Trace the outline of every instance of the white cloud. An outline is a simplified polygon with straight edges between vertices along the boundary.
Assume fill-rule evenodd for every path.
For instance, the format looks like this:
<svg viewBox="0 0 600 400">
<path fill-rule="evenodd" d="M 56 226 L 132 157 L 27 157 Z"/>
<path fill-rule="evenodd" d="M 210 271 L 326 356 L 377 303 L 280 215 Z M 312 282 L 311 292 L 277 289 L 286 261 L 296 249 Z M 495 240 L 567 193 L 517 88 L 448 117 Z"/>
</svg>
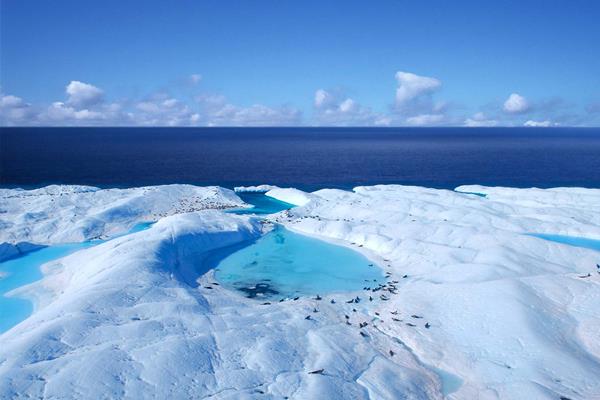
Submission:
<svg viewBox="0 0 600 400">
<path fill-rule="evenodd" d="M 294 126 L 307 124 L 321 126 L 423 126 L 458 125 L 475 127 L 504 125 L 545 126 L 582 125 L 597 120 L 598 103 L 590 104 L 583 112 L 587 111 L 587 118 L 576 112 L 565 112 L 565 102 L 560 99 L 553 99 L 533 105 L 525 97 L 513 92 L 504 103 L 504 110 L 508 115 L 499 114 L 493 119 L 480 112 L 470 116 L 457 114 L 458 106 L 433 98 L 442 84 L 440 80 L 407 72 L 400 71 L 395 74 L 398 84 L 394 103 L 387 112 L 377 112 L 338 91 L 319 89 L 314 92 L 312 118 L 304 120 L 301 111 L 292 106 L 286 105 L 273 107 L 261 104 L 242 106 L 231 104 L 222 94 L 199 94 L 191 101 L 185 97 L 178 98 L 164 92 L 137 99 L 122 99 L 116 102 L 108 102 L 102 89 L 88 83 L 72 80 L 66 87 L 66 99 L 54 102 L 47 106 L 34 107 L 19 97 L 0 93 L 0 125 L 8 126 L 21 125 L 96 125 L 185 126 Z M 185 77 L 189 83 L 199 83 L 202 78 L 198 73 Z M 526 120 L 509 114 L 524 113 L 530 111 Z M 181 79 L 175 89 L 180 89 Z M 493 107 L 498 112 L 498 104 Z"/>
<path fill-rule="evenodd" d="M 15 96 L 11 95 L 7 95 L 5 96 L 1 96 L 0 99 L 0 108 L 18 108 L 22 107 L 25 103 L 22 98 Z"/>
<path fill-rule="evenodd" d="M 0 126 L 24 125 L 28 125 L 35 122 L 36 118 L 35 111 L 31 105 L 19 97 L 11 95 L 4 95 L 0 92 Z"/>
<path fill-rule="evenodd" d="M 323 89 L 318 89 L 315 93 L 314 102 L 314 106 L 317 108 L 326 107 L 332 103 L 334 99 L 332 95 Z"/>
<path fill-rule="evenodd" d="M 390 125 L 391 119 L 383 115 L 374 112 L 369 108 L 362 106 L 352 99 L 348 97 L 333 94 L 323 89 L 319 89 L 315 92 L 314 103 L 314 121 L 317 125 L 338 126 L 371 126 L 375 125 L 380 126 Z"/>
<path fill-rule="evenodd" d="M 417 100 L 420 96 L 429 95 L 441 87 L 441 81 L 435 78 L 421 76 L 408 72 L 398 71 L 395 76 L 399 86 L 396 90 L 396 101 L 397 105 L 403 105 L 412 101 Z"/>
<path fill-rule="evenodd" d="M 409 125 L 418 126 L 438 125 L 445 120 L 445 114 L 422 114 L 411 117 L 407 118 L 406 121 Z"/>
<path fill-rule="evenodd" d="M 505 112 L 513 114 L 518 114 L 526 112 L 530 110 L 530 105 L 526 98 L 516 93 L 512 93 L 504 103 L 503 108 Z"/>
<path fill-rule="evenodd" d="M 523 125 L 523 126 L 528 127 L 554 127 L 560 125 L 551 121 L 547 120 L 542 121 L 528 120 Z"/>
<path fill-rule="evenodd" d="M 137 102 L 134 107 L 137 111 L 132 113 L 131 117 L 137 125 L 150 126 L 184 126 L 197 125 L 199 120 L 197 113 L 186 104 L 164 93 L 158 93 L 145 100 Z"/>
<path fill-rule="evenodd" d="M 80 108 L 89 107 L 101 103 L 103 100 L 104 92 L 95 86 L 78 81 L 71 81 L 66 87 L 66 92 L 68 96 L 67 103 L 73 107 Z"/>
<path fill-rule="evenodd" d="M 237 106 L 228 102 L 224 95 L 202 95 L 195 98 L 201 108 L 198 114 L 198 120 L 202 125 L 211 126 L 294 126 L 302 124 L 302 113 L 297 109 L 289 106 L 271 107 L 260 104 L 255 104 L 247 107 Z"/>
<path fill-rule="evenodd" d="M 409 72 L 399 71 L 395 75 L 398 85 L 396 91 L 395 102 L 392 108 L 391 120 L 397 123 L 415 126 L 435 125 L 450 124 L 451 118 L 447 115 L 448 109 L 448 104 L 443 101 L 434 101 L 433 95 L 442 87 L 442 82 L 438 79 L 432 77 L 422 76 Z"/>
<path fill-rule="evenodd" d="M 471 127 L 489 127 L 498 126 L 498 120 L 488 119 L 483 112 L 479 112 L 468 118 L 464 120 L 464 126 Z"/>
<path fill-rule="evenodd" d="M 77 121 L 87 122 L 94 121 L 98 122 L 99 121 L 105 119 L 103 113 L 86 109 L 82 109 L 78 110 L 62 102 L 54 102 L 47 110 L 46 116 L 49 120 L 67 123 L 71 123 Z"/>
</svg>

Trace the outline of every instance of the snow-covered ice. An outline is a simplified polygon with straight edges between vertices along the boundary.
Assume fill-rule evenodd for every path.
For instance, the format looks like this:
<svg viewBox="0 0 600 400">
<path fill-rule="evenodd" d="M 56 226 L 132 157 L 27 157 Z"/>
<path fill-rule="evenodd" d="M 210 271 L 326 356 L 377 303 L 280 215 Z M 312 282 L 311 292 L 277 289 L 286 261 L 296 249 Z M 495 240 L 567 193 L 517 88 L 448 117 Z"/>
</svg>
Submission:
<svg viewBox="0 0 600 400">
<path fill-rule="evenodd" d="M 269 190 L 276 189 L 279 187 L 277 186 L 266 184 L 260 184 L 262 185 L 250 186 L 239 186 L 234 188 L 235 193 L 236 192 L 268 192 Z"/>
<path fill-rule="evenodd" d="M 366 291 L 264 304 L 214 284 L 214 274 L 203 261 L 210 250 L 259 237 L 264 229 L 258 217 L 234 215 L 214 210 L 183 209 L 180 215 L 164 199 L 175 199 L 182 194 L 134 195 L 134 217 L 98 219 L 111 222 L 88 225 L 91 216 L 114 214 L 94 199 L 95 189 L 61 187 L 86 197 L 84 211 L 73 212 L 79 201 L 64 199 L 56 205 L 49 204 L 52 190 L 31 202 L 8 201 L 11 191 L 2 192 L 2 241 L 42 243 L 78 240 L 107 234 L 137 221 L 159 219 L 150 229 L 112 240 L 45 265 L 43 280 L 17 290 L 19 295 L 35 299 L 38 308 L 32 316 L 0 336 L 0 397 L 156 398 L 397 399 L 401 398 L 506 399 L 600 399 L 600 274 L 596 273 L 600 252 L 535 238 L 528 233 L 555 234 L 600 239 L 600 190 L 567 188 L 549 189 L 520 189 L 465 186 L 453 191 L 389 185 L 356 188 L 352 191 L 326 189 L 307 194 L 295 189 L 272 189 L 266 194 L 299 207 L 266 217 L 294 231 L 353 248 L 383 267 L 396 291 L 382 293 Z M 185 193 L 217 193 L 233 204 L 240 200 L 224 189 L 185 187 Z M 44 229 L 25 214 L 41 212 Z M 84 226 L 102 226 L 86 236 Z M 346 303 L 356 296 L 362 297 L 360 303 Z M 485 197 L 460 192 L 482 193 Z"/>
<path fill-rule="evenodd" d="M 0 189 L 0 246 L 4 245 L 8 248 L 22 242 L 29 243 L 44 244 L 78 242 L 98 238 L 103 238 L 126 232 L 140 221 L 154 221 L 164 216 L 206 209 L 220 209 L 240 207 L 245 204 L 230 190 L 218 187 L 200 187 L 189 185 L 169 185 L 123 189 L 102 189 L 86 186 L 53 185 L 33 190 L 11 189 Z"/>
</svg>

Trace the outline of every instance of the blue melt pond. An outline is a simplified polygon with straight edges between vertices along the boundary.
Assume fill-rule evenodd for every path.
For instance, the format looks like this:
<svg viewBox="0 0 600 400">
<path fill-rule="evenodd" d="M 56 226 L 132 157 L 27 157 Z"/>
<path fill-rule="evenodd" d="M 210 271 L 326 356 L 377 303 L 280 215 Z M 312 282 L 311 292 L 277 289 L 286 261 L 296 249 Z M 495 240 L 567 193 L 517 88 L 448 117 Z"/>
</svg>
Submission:
<svg viewBox="0 0 600 400">
<path fill-rule="evenodd" d="M 106 241 L 104 240 L 94 240 L 78 243 L 74 243 L 54 245 L 26 253 L 19 257 L 5 261 L 0 263 L 0 333 L 4 332 L 25 319 L 30 316 L 33 311 L 33 305 L 29 300 L 16 297 L 5 297 L 7 293 L 19 287 L 35 282 L 43 277 L 40 266 L 51 261 L 64 257 L 79 250 L 97 245 Z M 154 223 L 150 222 L 144 222 L 135 225 L 127 234 L 138 232 L 149 228 Z"/>
<path fill-rule="evenodd" d="M 15 297 L 6 297 L 5 294 L 10 291 L 17 288 L 33 282 L 42 278 L 42 274 L 39 267 L 43 264 L 67 255 L 83 248 L 93 246 L 95 242 L 85 242 L 81 243 L 58 245 L 47 247 L 27 253 L 23 256 L 0 263 L 0 333 L 7 330 L 29 316 L 33 310 L 33 304 L 28 300 Z"/>
<path fill-rule="evenodd" d="M 276 226 L 274 230 L 244 247 L 239 246 L 223 250 L 206 261 L 216 264 L 215 277 L 224 286 L 245 293 L 247 297 L 278 298 L 330 294 L 330 293 L 360 290 L 367 286 L 375 286 L 384 280 L 381 269 L 361 254 L 345 247 L 335 245 L 313 238 L 292 232 L 280 226 Z"/>
<path fill-rule="evenodd" d="M 569 236 L 550 234 L 541 234 L 533 233 L 528 235 L 551 241 L 552 241 L 573 246 L 586 248 L 594 250 L 600 251 L 600 240 L 591 239 L 580 237 Z"/>
<path fill-rule="evenodd" d="M 267 196 L 262 192 L 238 192 L 237 195 L 246 203 L 253 205 L 253 207 L 249 208 L 230 210 L 229 213 L 240 214 L 257 214 L 261 215 L 272 214 L 295 207 L 293 204 L 287 203 Z"/>
</svg>

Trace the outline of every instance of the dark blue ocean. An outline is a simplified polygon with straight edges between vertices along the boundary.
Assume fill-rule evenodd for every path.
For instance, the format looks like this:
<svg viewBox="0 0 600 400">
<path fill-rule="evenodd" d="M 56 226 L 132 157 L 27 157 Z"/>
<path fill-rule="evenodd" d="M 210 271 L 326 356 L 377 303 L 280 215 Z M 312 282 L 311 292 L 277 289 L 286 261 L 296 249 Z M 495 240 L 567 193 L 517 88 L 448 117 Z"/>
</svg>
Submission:
<svg viewBox="0 0 600 400">
<path fill-rule="evenodd" d="M 173 183 L 214 184 L 228 187 L 266 183 L 298 187 L 310 190 L 325 187 L 350 188 L 357 185 L 393 183 L 443 188 L 453 188 L 462 184 L 497 185 L 519 187 L 542 187 L 565 186 L 600 187 L 600 129 L 554 128 L 468 128 L 186 128 L 2 128 L 0 132 L 0 185 L 4 187 L 34 187 L 53 183 L 94 185 L 104 187 L 122 187 Z"/>
</svg>

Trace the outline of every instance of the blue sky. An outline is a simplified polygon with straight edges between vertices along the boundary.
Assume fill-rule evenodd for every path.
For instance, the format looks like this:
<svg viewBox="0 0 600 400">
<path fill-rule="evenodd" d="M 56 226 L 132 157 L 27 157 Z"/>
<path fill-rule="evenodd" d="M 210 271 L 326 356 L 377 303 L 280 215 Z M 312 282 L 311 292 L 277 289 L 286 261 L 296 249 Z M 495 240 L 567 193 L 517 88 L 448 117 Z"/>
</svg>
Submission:
<svg viewBox="0 0 600 400">
<path fill-rule="evenodd" d="M 3 0 L 1 6 L 0 111 L 3 125 L 487 125 L 600 125 L 600 1 L 387 1 L 375 2 L 353 1 L 63 1 Z"/>
</svg>

